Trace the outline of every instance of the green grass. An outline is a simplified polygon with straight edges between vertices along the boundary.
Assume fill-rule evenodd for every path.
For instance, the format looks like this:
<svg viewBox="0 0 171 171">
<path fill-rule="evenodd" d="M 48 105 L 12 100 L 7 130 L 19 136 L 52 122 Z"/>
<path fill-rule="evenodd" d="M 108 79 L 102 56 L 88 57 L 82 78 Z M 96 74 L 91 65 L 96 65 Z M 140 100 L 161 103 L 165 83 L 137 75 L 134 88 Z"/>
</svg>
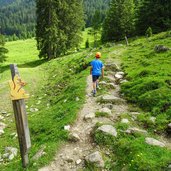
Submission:
<svg viewBox="0 0 171 171">
<path fill-rule="evenodd" d="M 122 93 L 124 93 L 126 98 L 129 102 L 135 103 L 140 106 L 144 110 L 150 112 L 152 116 L 164 115 L 166 121 L 164 124 L 171 122 L 171 88 L 170 84 L 171 76 L 171 69 L 170 65 L 171 61 L 171 51 L 156 53 L 153 48 L 157 45 L 163 45 L 167 47 L 171 47 L 171 41 L 169 33 L 164 32 L 157 35 L 155 35 L 147 40 L 146 38 L 141 38 L 132 42 L 123 55 L 123 68 L 126 73 L 126 78 L 129 82 L 122 84 Z"/>
</svg>

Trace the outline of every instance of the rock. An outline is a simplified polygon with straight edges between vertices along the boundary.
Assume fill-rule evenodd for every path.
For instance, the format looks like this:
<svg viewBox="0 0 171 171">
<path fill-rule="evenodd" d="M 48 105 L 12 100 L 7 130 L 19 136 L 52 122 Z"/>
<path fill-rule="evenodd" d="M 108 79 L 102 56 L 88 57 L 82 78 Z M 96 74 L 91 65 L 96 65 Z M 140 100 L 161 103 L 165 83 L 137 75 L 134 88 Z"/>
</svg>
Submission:
<svg viewBox="0 0 171 171">
<path fill-rule="evenodd" d="M 68 156 L 66 156 L 65 161 L 68 161 L 66 162 L 70 163 L 74 162 L 74 160 Z"/>
<path fill-rule="evenodd" d="M 145 137 L 145 142 L 150 145 L 156 146 L 165 147 L 166 145 L 164 143 L 157 140 L 156 139 L 147 137 L 146 139 Z"/>
<path fill-rule="evenodd" d="M 113 126 L 109 125 L 103 125 L 96 130 L 99 130 L 103 132 L 103 133 L 111 135 L 115 137 L 117 136 L 117 132 L 115 128 Z"/>
<path fill-rule="evenodd" d="M 13 147 L 6 147 L 5 150 L 6 153 L 10 153 L 14 155 L 15 156 L 17 156 L 18 149 Z"/>
<path fill-rule="evenodd" d="M 171 163 L 168 167 L 168 169 L 171 169 Z"/>
<path fill-rule="evenodd" d="M 117 79 L 122 79 L 124 76 L 124 72 L 118 72 L 113 76 Z"/>
<path fill-rule="evenodd" d="M 5 159 L 9 157 L 10 153 L 6 153 L 2 155 L 2 158 Z"/>
<path fill-rule="evenodd" d="M 105 107 L 101 109 L 100 108 L 99 112 L 106 113 L 109 115 L 113 114 L 112 113 L 110 109 Z"/>
<path fill-rule="evenodd" d="M 109 63 L 105 65 L 105 70 L 108 71 L 110 70 L 115 72 L 120 70 L 119 69 L 119 68 L 117 64 L 113 63 Z"/>
<path fill-rule="evenodd" d="M 69 136 L 69 140 L 73 142 L 77 142 L 80 141 L 80 136 L 79 138 L 78 134 L 74 133 L 70 133 Z"/>
<path fill-rule="evenodd" d="M 121 123 L 129 123 L 129 120 L 125 118 L 124 117 L 121 121 Z"/>
<path fill-rule="evenodd" d="M 78 159 L 76 162 L 77 166 L 78 165 L 83 161 L 80 159 Z"/>
<path fill-rule="evenodd" d="M 8 158 L 9 161 L 10 159 L 10 161 L 14 159 L 15 155 L 14 157 L 14 154 L 10 154 Z"/>
<path fill-rule="evenodd" d="M 161 52 L 165 52 L 169 50 L 171 49 L 167 47 L 166 47 L 163 45 L 156 45 L 154 49 L 156 51 L 154 52 L 160 53 Z"/>
<path fill-rule="evenodd" d="M 46 154 L 46 152 L 44 152 L 44 151 L 46 147 L 47 146 L 43 146 L 32 158 L 34 161 L 37 160 Z"/>
<path fill-rule="evenodd" d="M 84 120 L 88 121 L 86 120 L 93 120 L 91 119 L 95 118 L 95 113 L 88 113 L 90 114 L 86 114 L 84 117 Z"/>
<path fill-rule="evenodd" d="M 30 112 L 36 112 L 40 110 L 36 108 L 30 108 Z"/>
<path fill-rule="evenodd" d="M 120 84 L 122 84 L 128 82 L 128 80 L 123 79 L 125 80 L 120 80 Z"/>
<path fill-rule="evenodd" d="M 96 100 L 99 102 L 104 103 L 120 104 L 126 103 L 125 102 L 123 99 L 116 97 L 112 95 L 105 95 L 100 97 Z"/>
<path fill-rule="evenodd" d="M 65 127 L 64 125 L 64 130 L 65 130 L 69 131 L 70 129 L 70 125 L 66 125 Z"/>
<path fill-rule="evenodd" d="M 4 118 L 4 117 L 0 115 L 0 120 L 3 120 Z"/>
<path fill-rule="evenodd" d="M 134 127 L 130 128 L 128 128 L 125 132 L 129 134 L 138 133 L 147 134 L 147 132 L 148 131 L 144 130 Z"/>
<path fill-rule="evenodd" d="M 1 114 L 7 114 L 7 112 L 5 111 L 1 111 Z"/>
<path fill-rule="evenodd" d="M 0 135 L 4 134 L 4 131 L 2 130 L 0 130 Z"/>
<path fill-rule="evenodd" d="M 95 166 L 102 168 L 104 167 L 104 162 L 101 155 L 99 151 L 97 151 L 85 157 L 86 162 L 89 163 L 95 164 Z"/>
<path fill-rule="evenodd" d="M 155 123 L 156 117 L 150 117 L 149 120 L 153 122 L 151 123 Z"/>
<path fill-rule="evenodd" d="M 169 123 L 168 125 L 168 129 L 169 127 L 171 130 L 171 123 Z"/>
<path fill-rule="evenodd" d="M 6 124 L 5 124 L 1 122 L 0 123 L 0 129 L 2 129 L 2 130 L 6 128 Z"/>
<path fill-rule="evenodd" d="M 76 101 L 79 101 L 80 100 L 79 97 L 76 97 Z"/>
<path fill-rule="evenodd" d="M 113 110 L 113 104 L 107 103 L 109 104 L 105 104 L 102 106 L 103 108 L 106 107 L 111 110 L 112 108 Z"/>
</svg>

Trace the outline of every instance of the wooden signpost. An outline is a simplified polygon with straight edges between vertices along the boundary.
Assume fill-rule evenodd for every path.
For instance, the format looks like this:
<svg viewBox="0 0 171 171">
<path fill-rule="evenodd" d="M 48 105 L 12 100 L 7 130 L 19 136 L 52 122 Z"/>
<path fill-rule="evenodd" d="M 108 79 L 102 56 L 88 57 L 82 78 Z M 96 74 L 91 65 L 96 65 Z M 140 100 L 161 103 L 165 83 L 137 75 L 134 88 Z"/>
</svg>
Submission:
<svg viewBox="0 0 171 171">
<path fill-rule="evenodd" d="M 25 103 L 24 99 L 29 97 L 29 96 L 25 91 L 23 88 L 23 85 L 24 87 L 26 83 L 21 80 L 18 70 L 17 65 L 13 64 L 11 64 L 10 67 L 12 77 L 12 81 L 9 81 L 10 89 L 10 93 L 13 106 L 14 113 L 15 117 L 16 125 L 18 136 L 19 143 L 22 162 L 23 167 L 25 167 L 27 166 L 29 162 L 28 157 L 28 151 L 31 146 L 31 142 L 30 137 L 28 123 L 26 111 Z"/>
</svg>

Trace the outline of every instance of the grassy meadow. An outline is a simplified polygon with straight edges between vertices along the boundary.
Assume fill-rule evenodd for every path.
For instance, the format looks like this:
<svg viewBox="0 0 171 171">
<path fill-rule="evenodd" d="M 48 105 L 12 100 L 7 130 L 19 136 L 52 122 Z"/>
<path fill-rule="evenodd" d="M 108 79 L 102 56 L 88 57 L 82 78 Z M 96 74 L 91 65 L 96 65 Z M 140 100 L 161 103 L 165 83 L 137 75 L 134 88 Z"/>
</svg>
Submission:
<svg viewBox="0 0 171 171">
<path fill-rule="evenodd" d="M 101 51 L 103 55 L 102 61 L 104 62 L 108 58 L 115 58 L 122 63 L 122 68 L 125 72 L 125 77 L 129 82 L 122 84 L 121 91 L 125 98 L 137 108 L 138 105 L 141 109 L 141 115 L 137 118 L 136 123 L 132 122 L 128 113 L 122 115 L 130 120 L 130 124 L 149 129 L 148 136 L 158 137 L 158 134 L 154 134 L 154 128 L 159 133 L 164 132 L 168 123 L 171 122 L 170 105 L 171 101 L 170 86 L 170 75 L 171 51 L 160 53 L 155 53 L 154 50 L 155 45 L 160 44 L 171 47 L 170 33 L 163 33 L 155 35 L 147 40 L 146 38 L 140 38 L 135 40 L 131 40 L 130 46 L 127 47 L 120 44 L 109 43 L 97 49 L 91 50 L 93 42 L 93 36 L 88 34 L 87 28 L 83 35 L 83 43 L 80 45 L 81 49 L 79 52 L 73 52 L 68 55 L 50 61 L 40 60 L 38 57 L 38 52 L 36 49 L 36 42 L 34 39 L 14 41 L 6 43 L 6 48 L 9 50 L 7 62 L 0 64 L 0 96 L 4 99 L 0 101 L 0 111 L 6 110 L 10 115 L 6 118 L 5 123 L 9 126 L 5 129 L 5 133 L 0 138 L 0 154 L 4 154 L 4 148 L 8 146 L 16 147 L 19 149 L 18 144 L 18 140 L 14 138 L 10 135 L 15 132 L 15 125 L 13 113 L 9 96 L 8 80 L 11 79 L 9 67 L 10 63 L 17 63 L 21 77 L 28 83 L 25 89 L 29 92 L 30 97 L 26 102 L 32 145 L 29 154 L 30 163 L 26 171 L 37 171 L 40 167 L 49 163 L 53 158 L 58 148 L 68 140 L 68 133 L 64 130 L 64 126 L 73 124 L 77 116 L 78 112 L 84 103 L 85 99 L 86 78 L 89 73 L 89 63 L 94 57 L 95 51 Z M 94 139 L 96 143 L 103 147 L 111 150 L 111 157 L 106 158 L 105 168 L 109 170 L 116 171 L 120 170 L 124 167 L 128 170 L 132 171 L 137 170 L 146 170 L 150 171 L 165 170 L 167 165 L 171 162 L 171 151 L 165 148 L 153 147 L 148 146 L 144 143 L 145 135 L 132 135 L 128 137 L 123 131 L 129 126 L 121 123 L 119 119 L 115 124 L 118 131 L 118 135 L 117 139 L 107 136 L 102 135 L 97 131 L 94 132 Z M 22 171 L 20 156 L 18 151 L 18 156 L 11 162 L 5 161 L 4 164 L 0 164 L 0 170 L 5 171 Z M 37 161 L 31 159 L 41 147 L 47 153 Z M 91 49 L 84 49 L 87 38 L 90 40 Z M 148 119 L 152 116 L 156 116 L 156 122 L 152 124 Z M 103 116 L 103 113 L 97 113 L 98 116 Z M 87 166 L 88 170 L 92 171 L 91 167 Z"/>
</svg>

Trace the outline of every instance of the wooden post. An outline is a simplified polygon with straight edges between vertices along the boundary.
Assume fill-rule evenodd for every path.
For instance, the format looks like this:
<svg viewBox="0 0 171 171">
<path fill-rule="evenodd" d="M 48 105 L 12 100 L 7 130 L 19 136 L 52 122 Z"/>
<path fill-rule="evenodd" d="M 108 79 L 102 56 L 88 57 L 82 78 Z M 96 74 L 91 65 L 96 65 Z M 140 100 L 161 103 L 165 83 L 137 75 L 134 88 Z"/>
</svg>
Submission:
<svg viewBox="0 0 171 171">
<path fill-rule="evenodd" d="M 127 36 L 125 36 L 126 46 L 130 45 L 129 44 Z"/>
<path fill-rule="evenodd" d="M 30 137 L 28 123 L 24 99 L 18 99 L 16 100 L 12 100 L 13 107 L 15 118 L 17 131 L 18 135 L 18 139 L 19 143 L 21 156 L 22 162 L 23 167 L 25 168 L 28 164 L 29 163 L 28 156 L 28 151 L 31 146 L 31 142 Z M 10 67 L 11 71 L 12 79 L 14 82 L 14 78 L 17 74 L 19 77 L 19 74 L 17 66 L 15 64 L 11 64 Z"/>
</svg>

